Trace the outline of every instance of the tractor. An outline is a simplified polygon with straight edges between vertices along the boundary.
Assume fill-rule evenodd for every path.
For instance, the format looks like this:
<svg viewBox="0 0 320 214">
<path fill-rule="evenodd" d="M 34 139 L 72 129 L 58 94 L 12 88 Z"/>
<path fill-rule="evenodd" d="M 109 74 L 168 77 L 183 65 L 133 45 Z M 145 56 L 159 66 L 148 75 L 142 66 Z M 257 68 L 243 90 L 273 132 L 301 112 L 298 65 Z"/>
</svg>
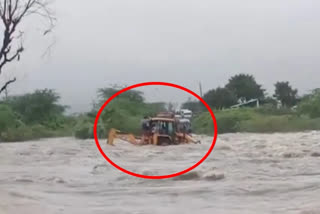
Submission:
<svg viewBox="0 0 320 214">
<path fill-rule="evenodd" d="M 132 134 L 124 133 L 119 130 L 115 129 L 111 129 L 108 135 L 107 144 L 114 145 L 114 139 L 118 138 L 133 144 L 136 145 L 156 145 L 160 146 L 175 145 L 189 143 L 201 143 L 193 139 L 189 130 L 185 128 L 185 121 L 181 121 L 173 116 L 175 115 L 164 113 L 160 113 L 155 117 L 147 119 L 147 128 L 143 128 L 143 132 L 141 137 L 137 137 Z"/>
</svg>

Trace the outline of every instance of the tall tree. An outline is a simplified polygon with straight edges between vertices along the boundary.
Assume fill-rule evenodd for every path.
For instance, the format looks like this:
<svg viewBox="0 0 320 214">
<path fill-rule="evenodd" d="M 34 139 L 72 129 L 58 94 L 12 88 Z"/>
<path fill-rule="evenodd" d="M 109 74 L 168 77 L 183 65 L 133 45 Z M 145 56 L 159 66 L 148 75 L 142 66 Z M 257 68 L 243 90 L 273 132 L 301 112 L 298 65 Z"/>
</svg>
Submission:
<svg viewBox="0 0 320 214">
<path fill-rule="evenodd" d="M 227 82 L 226 88 L 227 88 L 232 91 L 236 95 L 237 99 L 243 99 L 247 100 L 254 99 L 263 99 L 264 97 L 264 89 L 262 89 L 262 86 L 257 83 L 255 79 L 252 75 L 244 74 L 239 74 L 230 78 L 228 84 Z"/>
<path fill-rule="evenodd" d="M 289 107 L 294 106 L 297 102 L 297 93 L 298 93 L 297 89 L 293 89 L 290 85 L 288 81 L 284 82 L 277 82 L 275 85 L 275 92 L 274 97 L 281 101 L 282 105 L 288 106 Z"/>
<path fill-rule="evenodd" d="M 219 109 L 226 108 L 231 106 L 237 103 L 237 99 L 236 95 L 232 91 L 227 88 L 223 88 L 219 87 L 217 89 L 213 89 L 204 94 L 203 99 L 212 107 Z"/>
<path fill-rule="evenodd" d="M 3 30 L 2 46 L 0 46 L 0 75 L 1 75 L 5 66 L 9 63 L 11 63 L 15 60 L 20 60 L 20 57 L 24 49 L 22 37 L 24 33 L 19 28 L 23 21 L 28 17 L 37 15 L 47 20 L 49 24 L 49 28 L 44 30 L 43 35 L 48 34 L 53 29 L 55 19 L 49 9 L 49 4 L 48 0 L 0 0 L 0 29 Z M 5 91 L 8 86 L 12 83 L 16 81 L 16 77 L 12 79 L 8 80 L 0 87 L 0 94 Z"/>
<path fill-rule="evenodd" d="M 117 98 L 123 98 L 127 99 L 131 101 L 138 102 L 144 102 L 143 92 L 135 90 L 129 90 L 118 95 Z M 103 103 L 112 96 L 119 91 L 121 90 L 117 88 L 101 88 L 99 89 L 98 90 L 98 97 Z"/>
</svg>

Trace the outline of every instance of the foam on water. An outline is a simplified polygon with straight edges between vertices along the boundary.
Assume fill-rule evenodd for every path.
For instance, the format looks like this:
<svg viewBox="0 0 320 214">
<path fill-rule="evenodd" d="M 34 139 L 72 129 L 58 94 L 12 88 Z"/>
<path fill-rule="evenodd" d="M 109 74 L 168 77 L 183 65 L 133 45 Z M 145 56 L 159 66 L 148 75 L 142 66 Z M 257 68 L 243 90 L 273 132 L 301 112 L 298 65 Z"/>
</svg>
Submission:
<svg viewBox="0 0 320 214">
<path fill-rule="evenodd" d="M 119 214 L 130 213 L 200 213 L 204 214 L 219 213 L 295 213 L 299 214 L 320 213 L 319 199 L 320 191 L 320 132 L 304 132 L 306 133 L 268 134 L 233 134 L 219 135 L 215 149 L 205 162 L 191 172 L 175 178 L 162 180 L 146 180 L 130 176 L 119 171 L 109 164 L 100 154 L 92 140 L 81 141 L 70 138 L 58 138 L 22 143 L 0 144 L 0 213 L 50 214 L 63 213 L 115 213 Z M 160 175 L 173 173 L 186 169 L 200 160 L 211 145 L 212 137 L 198 136 L 203 144 L 166 147 L 142 146 L 135 146 L 119 141 L 115 147 L 109 146 L 101 139 L 101 146 L 110 159 L 123 168 L 138 173 L 149 175 Z"/>
</svg>

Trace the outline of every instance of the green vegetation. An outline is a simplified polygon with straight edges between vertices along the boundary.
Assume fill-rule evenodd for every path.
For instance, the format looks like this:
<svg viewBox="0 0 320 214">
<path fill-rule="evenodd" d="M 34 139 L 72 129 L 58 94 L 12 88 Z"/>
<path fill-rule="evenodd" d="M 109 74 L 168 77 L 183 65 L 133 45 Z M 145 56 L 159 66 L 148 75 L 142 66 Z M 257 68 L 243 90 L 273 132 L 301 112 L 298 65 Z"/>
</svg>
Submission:
<svg viewBox="0 0 320 214">
<path fill-rule="evenodd" d="M 299 98 L 297 90 L 292 88 L 288 82 L 277 82 L 275 85 L 275 91 L 273 97 L 267 96 L 264 89 L 257 83 L 252 75 L 242 74 L 231 77 L 225 87 L 209 90 L 203 97 L 206 102 L 210 105 L 214 112 L 217 122 L 219 133 L 250 132 L 260 132 L 264 133 L 275 132 L 290 132 L 312 130 L 320 130 L 320 89 L 315 90 L 311 93 Z M 209 113 L 202 109 L 193 120 L 193 129 L 196 133 L 213 135 L 213 123 Z M 250 108 L 230 109 L 230 107 L 239 102 L 257 98 L 260 102 L 260 108 Z M 199 109 L 200 102 L 194 102 L 190 105 L 190 101 L 185 104 L 191 106 L 195 109 Z M 278 105 L 280 100 L 281 107 Z"/>
<path fill-rule="evenodd" d="M 99 137 L 106 137 L 106 131 L 111 128 L 115 128 L 119 130 L 136 134 L 140 134 L 141 123 L 141 119 L 145 116 L 151 116 L 156 114 L 157 112 L 166 110 L 165 103 L 145 103 L 143 95 L 140 91 L 131 90 L 121 94 L 112 100 L 104 109 L 99 119 L 97 129 L 97 133 Z M 93 138 L 93 126 L 94 122 L 98 109 L 94 108 L 91 113 L 81 117 L 78 122 L 75 128 L 75 137 L 82 139 Z M 98 90 L 98 99 L 99 107 L 110 97 L 118 91 L 118 90 L 111 88 L 104 88 Z"/>
<path fill-rule="evenodd" d="M 226 84 L 225 88 L 228 89 L 233 92 L 237 99 L 244 99 L 248 100 L 253 99 L 259 98 L 257 99 L 262 99 L 265 97 L 264 90 L 261 85 L 258 84 L 255 79 L 252 75 L 244 74 L 239 74 L 230 78 L 228 83 Z"/>
<path fill-rule="evenodd" d="M 155 115 L 158 111 L 166 111 L 166 103 L 146 103 L 144 99 L 143 94 L 139 91 L 131 90 L 126 92 L 125 92 L 111 101 L 104 110 L 101 116 L 101 121 L 106 129 L 114 128 L 128 132 L 136 134 L 140 134 L 141 126 L 141 119 L 146 116 L 151 116 Z M 107 88 L 102 90 L 105 92 L 109 91 L 108 93 L 104 93 L 100 94 L 99 98 L 101 103 L 108 99 L 110 95 L 116 92 L 114 89 Z"/>
<path fill-rule="evenodd" d="M 261 85 L 257 83 L 255 79 L 252 75 L 244 74 L 239 74 L 230 78 L 227 84 L 223 87 L 217 87 L 219 88 L 209 90 L 208 92 L 204 94 L 203 98 L 213 109 L 217 109 L 219 110 L 228 108 L 241 102 L 248 101 L 252 99 L 259 99 L 260 104 L 271 104 L 275 106 L 277 104 L 277 100 L 281 102 L 283 106 L 287 107 L 291 107 L 295 105 L 299 102 L 298 91 L 290 86 L 289 82 L 278 82 L 274 85 L 275 89 L 274 95 L 272 97 L 267 95 Z"/>
<path fill-rule="evenodd" d="M 77 117 L 76 119 L 77 121 L 74 127 L 73 132 L 73 133 L 76 138 L 83 139 L 87 139 L 94 138 L 93 129 L 95 117 L 97 115 L 90 114 L 86 114 L 88 115 L 82 115 Z M 101 137 L 105 137 L 106 132 L 104 124 L 100 121 L 98 124 L 97 129 L 97 134 L 99 138 Z"/>
<path fill-rule="evenodd" d="M 289 82 L 277 82 L 275 85 L 275 92 L 274 97 L 275 97 L 279 100 L 286 106 L 292 106 L 296 104 L 298 100 L 297 95 L 298 92 L 297 89 L 292 89 L 292 88 L 289 84 Z"/>
<path fill-rule="evenodd" d="M 264 133 L 277 132 L 290 132 L 310 130 L 320 130 L 320 89 L 315 90 L 311 93 L 299 98 L 296 90 L 292 89 L 288 82 L 279 82 L 275 84 L 275 98 L 260 95 L 264 91 L 251 75 L 238 75 L 231 78 L 229 83 L 225 87 L 209 90 L 203 97 L 214 111 L 218 126 L 218 133 L 251 132 L 260 132 Z M 89 112 L 74 116 L 68 116 L 64 113 L 68 106 L 59 105 L 60 96 L 55 91 L 47 89 L 39 90 L 19 96 L 10 96 L 0 102 L 0 142 L 13 142 L 52 137 L 71 136 L 81 139 L 90 139 L 94 137 L 93 130 L 94 120 L 101 105 L 109 98 L 120 90 L 116 88 L 103 88 L 98 90 L 96 103 Z M 161 103 L 147 103 L 141 91 L 131 90 L 121 94 L 112 100 L 103 111 L 99 119 L 97 130 L 98 137 L 103 138 L 107 137 L 107 131 L 112 128 L 136 134 L 140 134 L 141 119 L 146 116 L 153 116 L 159 112 L 174 108 L 173 104 Z M 195 116 L 192 121 L 193 131 L 199 134 L 213 135 L 213 124 L 210 114 L 201 102 L 189 99 L 181 107 L 192 110 Z M 259 109 L 250 107 L 235 109 L 227 108 L 238 100 L 259 96 L 262 96 Z M 281 100 L 284 105 L 279 108 L 277 100 Z M 259 91 L 255 93 L 250 92 L 249 88 Z M 240 83 L 244 84 L 243 90 Z M 292 104 L 297 104 L 293 109 Z"/>
<path fill-rule="evenodd" d="M 218 87 L 217 89 L 213 89 L 209 91 L 204 95 L 203 99 L 211 106 L 215 107 L 216 109 L 220 109 L 228 107 L 233 105 L 237 103 L 237 97 L 230 89 L 226 88 L 222 88 Z"/>
<path fill-rule="evenodd" d="M 52 90 L 36 90 L 35 92 L 17 96 L 9 97 L 0 103 L 0 141 L 9 142 L 23 141 L 42 138 L 65 136 L 74 136 L 80 139 L 94 138 L 93 127 L 98 108 L 96 106 L 101 106 L 110 97 L 118 91 L 112 88 L 98 89 L 98 105 L 94 106 L 91 112 L 76 116 L 66 116 L 65 111 L 67 107 L 58 104 L 60 97 Z M 151 116 L 156 114 L 157 112 L 166 110 L 166 103 L 146 103 L 141 91 L 130 90 L 119 95 L 109 103 L 102 113 L 97 126 L 97 133 L 99 137 L 106 137 L 108 129 L 113 128 L 139 134 L 140 130 L 140 125 L 141 119 L 145 116 Z"/>
<path fill-rule="evenodd" d="M 298 108 L 299 113 L 308 115 L 311 118 L 319 118 L 320 116 L 320 89 L 317 89 L 313 91 L 312 94 L 305 96 L 302 100 Z"/>
<path fill-rule="evenodd" d="M 301 115 L 297 112 L 293 111 L 289 109 L 279 109 L 268 107 L 262 107 L 257 109 L 249 108 L 245 108 L 233 110 L 215 111 L 214 112 L 217 122 L 219 134 L 225 133 L 246 132 L 264 133 L 281 132 L 291 132 L 311 130 L 320 130 L 320 117 L 315 118 L 311 118 L 307 115 Z M 199 115 L 192 120 L 193 126 L 193 130 L 199 134 L 203 134 L 212 135 L 214 130 L 213 125 L 212 118 L 208 112 L 204 112 Z"/>
<path fill-rule="evenodd" d="M 18 96 L 10 97 L 0 103 L 0 140 L 5 142 L 20 141 L 42 138 L 60 136 L 67 136 L 72 134 L 72 118 L 62 115 L 66 108 L 65 106 L 61 106 L 57 104 L 60 97 L 52 90 L 37 90 L 33 93 L 29 93 L 24 95 Z"/>
</svg>

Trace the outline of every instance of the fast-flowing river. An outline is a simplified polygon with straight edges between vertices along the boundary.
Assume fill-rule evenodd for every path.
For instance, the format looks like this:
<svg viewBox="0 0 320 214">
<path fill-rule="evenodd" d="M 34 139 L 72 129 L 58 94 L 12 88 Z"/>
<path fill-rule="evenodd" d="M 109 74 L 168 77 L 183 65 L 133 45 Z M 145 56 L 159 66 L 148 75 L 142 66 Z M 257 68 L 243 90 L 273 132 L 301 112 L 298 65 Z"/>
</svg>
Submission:
<svg viewBox="0 0 320 214">
<path fill-rule="evenodd" d="M 225 214 L 293 213 L 302 214 L 320 213 L 320 132 L 306 132 L 304 133 L 272 134 L 233 134 L 219 135 L 215 148 L 206 161 L 189 173 L 172 179 L 156 180 L 148 180 L 131 176 L 119 171 L 109 164 L 100 154 L 93 140 L 82 141 L 71 138 L 59 138 L 20 143 L 0 144 L 0 213 L 7 214 L 48 214 L 71 213 L 84 214 L 88 213 L 99 214 L 176 214 L 180 213 L 189 214 L 210 214 L 214 213 Z M 147 175 L 160 175 L 178 172 L 191 166 L 201 159 L 207 151 L 212 141 L 212 137 L 199 137 L 203 143 L 199 145 L 186 145 L 162 147 L 145 146 L 137 147 L 118 140 L 115 147 L 106 145 L 104 141 L 99 142 L 104 151 L 115 163 L 128 170 Z"/>
</svg>

